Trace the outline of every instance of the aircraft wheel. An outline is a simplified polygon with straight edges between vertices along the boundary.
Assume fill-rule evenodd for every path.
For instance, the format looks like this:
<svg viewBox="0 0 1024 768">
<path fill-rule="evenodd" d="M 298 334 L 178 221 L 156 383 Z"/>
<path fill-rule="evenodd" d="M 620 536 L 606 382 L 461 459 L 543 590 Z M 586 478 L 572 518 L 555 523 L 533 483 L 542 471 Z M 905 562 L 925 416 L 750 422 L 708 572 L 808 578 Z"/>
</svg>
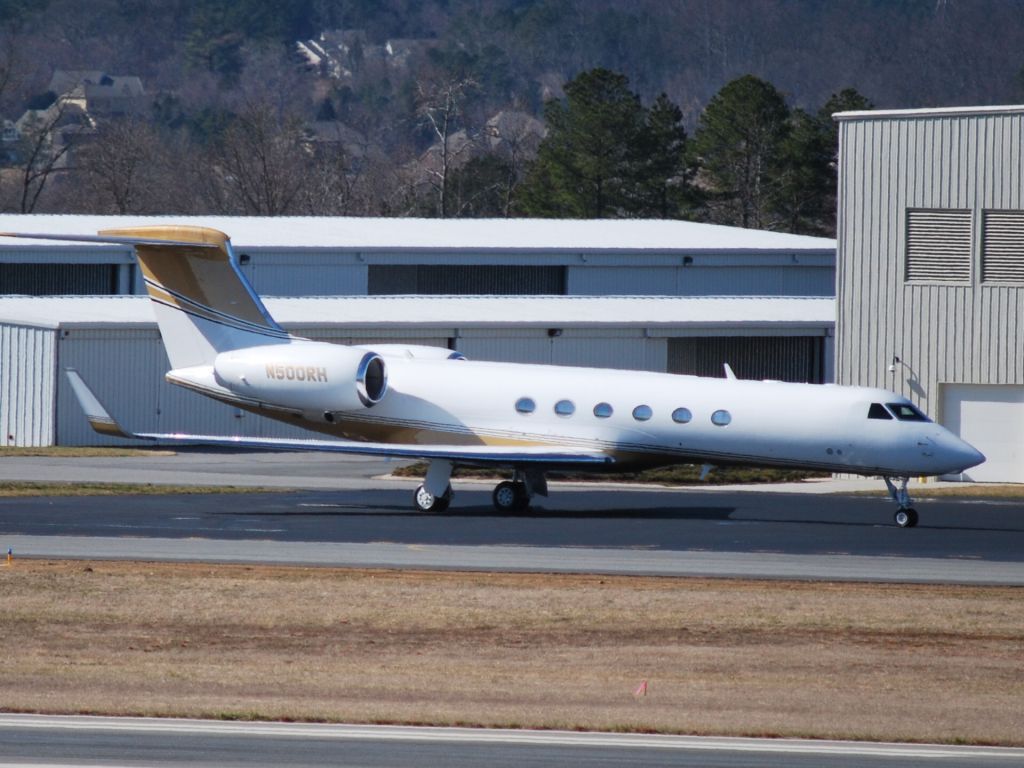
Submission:
<svg viewBox="0 0 1024 768">
<path fill-rule="evenodd" d="M 525 510 L 529 505 L 529 498 L 523 484 L 509 481 L 504 481 L 496 486 L 492 496 L 494 507 L 500 512 L 515 512 Z"/>
<path fill-rule="evenodd" d="M 414 503 L 417 509 L 423 512 L 434 513 L 439 513 L 445 511 L 448 507 L 450 503 L 452 492 L 450 484 L 443 495 L 439 496 L 435 496 L 427 491 L 423 485 L 419 485 L 414 494 Z"/>
<path fill-rule="evenodd" d="M 894 519 L 897 526 L 903 528 L 910 528 L 915 527 L 918 523 L 919 516 L 916 510 L 910 507 L 898 509 L 894 516 Z"/>
</svg>

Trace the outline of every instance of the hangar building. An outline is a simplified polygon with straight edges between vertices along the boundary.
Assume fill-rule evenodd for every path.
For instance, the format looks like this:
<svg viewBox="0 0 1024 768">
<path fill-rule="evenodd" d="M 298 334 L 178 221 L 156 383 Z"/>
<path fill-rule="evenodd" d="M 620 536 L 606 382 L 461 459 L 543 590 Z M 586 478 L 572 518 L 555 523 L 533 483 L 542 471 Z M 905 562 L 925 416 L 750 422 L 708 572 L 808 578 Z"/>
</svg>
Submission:
<svg viewBox="0 0 1024 768">
<path fill-rule="evenodd" d="M 680 221 L 658 220 L 402 219 L 311 217 L 183 217 L 0 215 L 0 231 L 93 234 L 102 229 L 171 223 L 216 227 L 230 235 L 247 277 L 261 295 L 287 296 L 428 294 L 487 295 L 719 295 L 834 296 L 835 286 L 835 240 Z M 126 246 L 0 239 L 0 294 L 49 295 L 94 295 L 143 293 L 130 250 Z"/>
<path fill-rule="evenodd" d="M 810 381 L 831 380 L 832 340 L 835 307 L 833 298 L 584 297 L 409 297 L 279 298 L 266 300 L 267 309 L 288 330 L 302 336 L 348 344 L 411 343 L 454 348 L 470 358 L 722 375 L 722 362 L 730 362 L 738 376 Z M 109 444 L 117 441 L 95 434 L 89 427 L 62 372 L 67 366 L 77 369 L 112 413 L 130 429 L 145 431 L 186 431 L 254 436 L 309 436 L 287 426 L 239 411 L 166 383 L 162 377 L 169 367 L 147 297 L 0 297 L 0 445 Z M 743 348 L 747 354 L 739 359 L 731 356 Z"/>
<path fill-rule="evenodd" d="M 883 386 L 907 395 L 928 413 L 985 453 L 988 462 L 965 473 L 965 479 L 1024 482 L 1024 201 L 1024 106 L 838 113 L 840 137 L 837 278 L 836 373 L 838 383 Z"/>
</svg>

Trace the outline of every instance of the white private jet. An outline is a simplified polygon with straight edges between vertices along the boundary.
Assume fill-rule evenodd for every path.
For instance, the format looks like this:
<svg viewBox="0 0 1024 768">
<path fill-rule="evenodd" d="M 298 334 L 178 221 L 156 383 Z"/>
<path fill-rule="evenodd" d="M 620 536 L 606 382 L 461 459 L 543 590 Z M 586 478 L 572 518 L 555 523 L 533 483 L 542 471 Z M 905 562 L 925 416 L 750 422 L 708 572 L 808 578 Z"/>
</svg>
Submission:
<svg viewBox="0 0 1024 768">
<path fill-rule="evenodd" d="M 451 500 L 450 476 L 457 464 L 511 469 L 513 479 L 496 486 L 492 500 L 499 511 L 525 510 L 534 494 L 547 495 L 545 472 L 569 469 L 614 473 L 679 463 L 789 467 L 882 476 L 898 508 L 894 520 L 899 527 L 913 527 L 919 520 L 907 491 L 907 477 L 958 473 L 985 460 L 980 452 L 931 420 L 903 396 L 878 388 L 737 380 L 726 365 L 726 380 L 660 373 L 471 361 L 448 349 L 408 345 L 345 346 L 292 336 L 274 321 L 240 271 L 227 235 L 202 227 L 156 226 L 102 231 L 97 236 L 11 235 L 17 237 L 127 244 L 134 247 L 171 365 L 167 381 L 249 411 L 331 436 L 307 440 L 129 432 L 116 423 L 74 370 L 67 375 L 94 429 L 103 434 L 158 441 L 418 458 L 430 461 L 425 480 L 415 491 L 415 506 L 424 512 L 443 511 Z"/>
</svg>

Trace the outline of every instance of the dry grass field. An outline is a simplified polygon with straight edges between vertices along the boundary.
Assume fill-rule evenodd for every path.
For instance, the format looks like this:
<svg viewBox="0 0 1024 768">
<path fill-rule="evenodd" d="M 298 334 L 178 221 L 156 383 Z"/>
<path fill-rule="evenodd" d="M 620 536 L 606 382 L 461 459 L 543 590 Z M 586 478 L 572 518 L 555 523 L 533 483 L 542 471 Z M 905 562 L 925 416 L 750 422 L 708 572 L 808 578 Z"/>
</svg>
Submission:
<svg viewBox="0 0 1024 768">
<path fill-rule="evenodd" d="M 584 576 L 406 572 L 231 566 L 16 560 L 0 570 L 0 708 L 10 711 L 66 712 L 620 730 L 1009 744 L 1024 744 L 1024 590 L 1009 588 L 832 584 Z M 634 694 L 645 679 L 647 696 Z"/>
</svg>

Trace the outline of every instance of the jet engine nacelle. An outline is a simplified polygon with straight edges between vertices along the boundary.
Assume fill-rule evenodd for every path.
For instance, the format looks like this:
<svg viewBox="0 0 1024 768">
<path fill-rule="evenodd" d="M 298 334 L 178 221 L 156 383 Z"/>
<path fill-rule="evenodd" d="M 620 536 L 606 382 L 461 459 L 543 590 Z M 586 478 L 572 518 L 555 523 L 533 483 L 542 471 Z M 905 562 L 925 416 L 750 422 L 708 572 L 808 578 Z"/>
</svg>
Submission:
<svg viewBox="0 0 1024 768">
<path fill-rule="evenodd" d="M 305 410 L 341 411 L 372 407 L 384 397 L 387 389 L 387 373 L 383 358 L 374 352 L 338 345 L 317 342 L 295 343 L 252 347 L 218 354 L 214 362 L 214 374 L 219 384 L 242 396 L 258 399 L 261 403 Z"/>
</svg>

